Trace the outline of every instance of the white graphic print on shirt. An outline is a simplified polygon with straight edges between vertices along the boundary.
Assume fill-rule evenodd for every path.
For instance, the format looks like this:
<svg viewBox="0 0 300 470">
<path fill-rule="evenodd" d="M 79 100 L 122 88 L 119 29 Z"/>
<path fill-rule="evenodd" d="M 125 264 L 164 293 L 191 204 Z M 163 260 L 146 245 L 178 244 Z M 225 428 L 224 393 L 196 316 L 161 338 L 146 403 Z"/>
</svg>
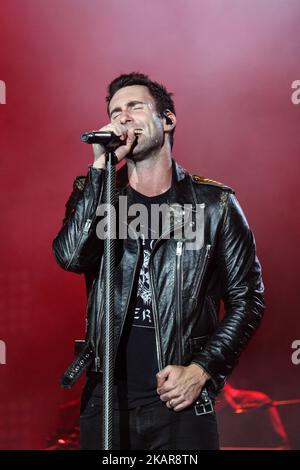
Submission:
<svg viewBox="0 0 300 470">
<path fill-rule="evenodd" d="M 140 271 L 138 283 L 137 301 L 135 310 L 134 315 L 133 326 L 148 328 L 154 328 L 153 318 L 152 311 L 152 304 L 150 284 L 149 271 L 149 261 L 152 248 L 154 240 L 146 239 L 143 236 L 142 240 L 143 250 L 143 264 Z"/>
</svg>

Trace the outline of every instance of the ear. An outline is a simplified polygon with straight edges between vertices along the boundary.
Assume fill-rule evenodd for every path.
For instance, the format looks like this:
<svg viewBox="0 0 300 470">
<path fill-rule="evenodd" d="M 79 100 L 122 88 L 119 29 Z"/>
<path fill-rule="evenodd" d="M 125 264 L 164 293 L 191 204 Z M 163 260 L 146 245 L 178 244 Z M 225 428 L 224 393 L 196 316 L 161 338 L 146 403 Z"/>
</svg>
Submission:
<svg viewBox="0 0 300 470">
<path fill-rule="evenodd" d="M 174 113 L 173 113 L 168 109 L 167 109 L 163 112 L 164 118 L 164 129 L 165 131 L 169 131 L 175 128 L 176 124 L 176 117 Z"/>
</svg>

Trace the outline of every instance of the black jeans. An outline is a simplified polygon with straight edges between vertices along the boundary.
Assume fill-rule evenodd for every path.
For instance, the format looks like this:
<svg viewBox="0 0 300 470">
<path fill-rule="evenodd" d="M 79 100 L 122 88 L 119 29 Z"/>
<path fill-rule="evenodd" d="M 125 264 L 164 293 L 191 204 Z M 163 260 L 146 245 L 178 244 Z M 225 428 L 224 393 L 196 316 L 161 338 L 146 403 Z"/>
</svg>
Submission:
<svg viewBox="0 0 300 470">
<path fill-rule="evenodd" d="M 219 450 L 219 443 L 216 416 L 214 411 L 210 413 L 197 415 L 195 405 L 178 412 L 168 409 L 165 404 L 159 399 L 153 403 L 127 410 L 114 410 L 113 435 L 113 450 Z M 100 395 L 92 393 L 90 396 L 86 390 L 83 394 L 80 419 L 80 441 L 82 450 L 91 449 L 101 449 L 102 416 L 101 411 L 102 405 Z"/>
</svg>

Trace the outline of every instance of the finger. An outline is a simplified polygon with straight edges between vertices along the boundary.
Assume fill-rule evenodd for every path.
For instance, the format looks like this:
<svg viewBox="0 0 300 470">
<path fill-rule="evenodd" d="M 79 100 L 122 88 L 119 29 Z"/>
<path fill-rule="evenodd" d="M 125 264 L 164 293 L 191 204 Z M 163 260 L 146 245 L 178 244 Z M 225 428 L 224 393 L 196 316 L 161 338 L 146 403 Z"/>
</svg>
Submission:
<svg viewBox="0 0 300 470">
<path fill-rule="evenodd" d="M 172 390 L 172 386 L 170 384 L 166 379 L 165 381 L 161 386 L 157 387 L 157 391 L 159 395 L 164 394 L 162 393 L 166 393 Z"/>
<path fill-rule="evenodd" d="M 173 411 L 183 411 L 181 410 L 185 409 L 190 406 L 191 403 L 189 401 L 185 400 L 179 403 L 175 406 L 173 407 Z"/>
<path fill-rule="evenodd" d="M 170 366 L 168 366 L 166 367 L 156 374 L 157 382 L 157 386 L 158 388 L 162 386 L 162 385 L 168 377 L 170 373 L 171 369 Z"/>
<path fill-rule="evenodd" d="M 171 407 L 174 409 L 182 404 L 186 401 L 184 398 L 185 397 L 176 397 L 178 398 L 171 399 L 169 402 Z"/>
<path fill-rule="evenodd" d="M 120 138 L 120 140 L 125 141 L 127 137 L 127 129 L 117 124 L 107 124 L 109 125 L 103 127 L 98 131 L 107 131 L 112 132 Z"/>
<path fill-rule="evenodd" d="M 185 399 L 182 397 L 174 397 L 176 398 L 172 398 L 165 402 L 167 407 L 170 409 L 174 409 L 179 406 L 185 402 Z"/>
<path fill-rule="evenodd" d="M 130 136 L 134 136 L 134 129 L 132 128 L 128 128 L 125 126 L 118 123 L 113 124 L 113 126 L 115 130 L 115 133 L 119 136 L 123 138 L 124 140 L 128 140 L 129 135 Z"/>
<path fill-rule="evenodd" d="M 171 397 L 169 395 L 165 394 L 160 396 L 161 401 L 165 402 L 166 403 L 170 401 L 171 399 Z"/>
<path fill-rule="evenodd" d="M 127 134 L 127 141 L 133 142 L 137 137 L 136 133 L 135 135 L 135 130 L 133 129 L 128 129 Z"/>
<path fill-rule="evenodd" d="M 130 150 L 131 147 L 135 141 L 137 137 L 135 134 L 133 129 L 129 129 L 125 134 L 125 136 L 123 133 L 124 139 L 124 147 L 128 150 Z"/>
<path fill-rule="evenodd" d="M 179 392 L 175 390 L 172 391 L 168 393 L 165 393 L 160 396 L 160 399 L 165 402 L 172 400 L 176 400 L 180 399 L 180 396 Z M 181 397 L 182 400 L 184 398 L 182 397 Z"/>
<path fill-rule="evenodd" d="M 166 379 L 160 376 L 159 378 L 157 375 L 157 389 L 161 388 L 165 380 Z"/>
<path fill-rule="evenodd" d="M 118 134 L 117 134 L 120 138 L 120 140 L 126 142 L 124 143 L 128 143 L 128 133 L 126 129 L 122 128 L 117 130 Z"/>
<path fill-rule="evenodd" d="M 132 139 L 132 140 L 126 136 L 123 142 L 124 142 L 123 145 L 126 150 L 130 150 L 130 149 L 132 146 L 135 139 Z"/>
<path fill-rule="evenodd" d="M 122 146 L 121 144 L 116 150 L 115 153 L 116 155 L 119 160 L 123 158 L 129 153 L 137 137 L 134 133 L 134 130 L 127 131 L 125 130 L 120 138 L 122 142 Z"/>
<path fill-rule="evenodd" d="M 157 388 L 157 392 L 159 395 L 168 394 L 170 393 L 168 392 L 175 392 L 176 386 L 168 381 L 166 381 L 163 385 L 163 386 Z"/>
</svg>

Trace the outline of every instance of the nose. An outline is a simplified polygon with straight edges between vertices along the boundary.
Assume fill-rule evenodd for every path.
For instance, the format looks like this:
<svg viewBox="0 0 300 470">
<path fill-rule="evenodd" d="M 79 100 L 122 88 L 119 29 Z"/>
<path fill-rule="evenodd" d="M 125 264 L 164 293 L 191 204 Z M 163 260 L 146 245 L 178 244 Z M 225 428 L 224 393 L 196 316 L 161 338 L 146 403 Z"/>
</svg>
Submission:
<svg viewBox="0 0 300 470">
<path fill-rule="evenodd" d="M 132 121 L 132 118 L 128 110 L 123 110 L 119 116 L 120 123 L 124 125 Z"/>
</svg>

